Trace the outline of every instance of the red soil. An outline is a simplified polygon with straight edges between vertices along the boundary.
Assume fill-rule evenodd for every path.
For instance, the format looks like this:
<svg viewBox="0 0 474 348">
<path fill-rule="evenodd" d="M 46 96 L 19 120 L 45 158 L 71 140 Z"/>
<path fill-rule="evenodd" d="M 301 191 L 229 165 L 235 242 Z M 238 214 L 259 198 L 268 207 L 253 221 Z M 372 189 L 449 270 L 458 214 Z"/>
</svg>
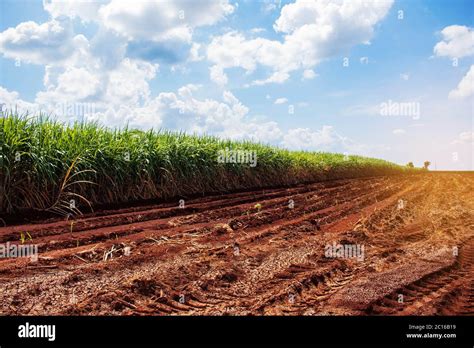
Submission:
<svg viewBox="0 0 474 348">
<path fill-rule="evenodd" d="M 426 173 L 416 175 L 343 180 L 296 187 L 214 196 L 186 201 L 184 209 L 168 204 L 128 208 L 91 214 L 69 221 L 57 219 L 30 224 L 0 228 L 0 243 L 18 242 L 21 233 L 29 233 L 39 248 L 39 261 L 33 262 L 28 258 L 0 259 L 0 313 L 4 315 L 260 315 L 389 315 L 474 314 L 474 175 L 467 173 Z M 364 245 L 364 259 L 325 257 L 325 245 L 334 243 Z M 288 207 L 291 199 L 295 207 Z"/>
</svg>

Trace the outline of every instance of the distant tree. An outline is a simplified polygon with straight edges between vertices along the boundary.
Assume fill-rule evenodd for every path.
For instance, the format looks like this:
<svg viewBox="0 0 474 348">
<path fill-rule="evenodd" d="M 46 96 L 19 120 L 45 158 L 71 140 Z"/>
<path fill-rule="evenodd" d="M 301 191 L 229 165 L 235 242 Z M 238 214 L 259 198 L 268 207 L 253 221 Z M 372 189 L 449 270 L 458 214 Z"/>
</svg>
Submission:
<svg viewBox="0 0 474 348">
<path fill-rule="evenodd" d="M 407 167 L 412 168 L 414 168 L 414 166 L 413 162 L 409 162 L 407 165 Z"/>
<path fill-rule="evenodd" d="M 429 161 L 425 161 L 424 164 L 424 169 L 427 170 L 428 170 L 428 168 L 431 164 L 431 162 Z"/>
</svg>

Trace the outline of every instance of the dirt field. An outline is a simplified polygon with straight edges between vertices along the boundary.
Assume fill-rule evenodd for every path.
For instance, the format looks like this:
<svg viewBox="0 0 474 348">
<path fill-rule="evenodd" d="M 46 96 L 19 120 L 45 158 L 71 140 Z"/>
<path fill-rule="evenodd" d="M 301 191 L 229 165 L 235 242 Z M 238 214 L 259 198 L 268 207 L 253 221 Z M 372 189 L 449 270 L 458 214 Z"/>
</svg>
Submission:
<svg viewBox="0 0 474 348">
<path fill-rule="evenodd" d="M 183 209 L 177 203 L 137 207 L 97 213 L 74 220 L 59 219 L 32 224 L 0 228 L 0 243 L 18 241 L 21 233 L 28 232 L 39 247 L 39 260 L 33 263 L 28 258 L 0 259 L 0 313 L 4 315 L 315 315 L 432 315 L 474 315 L 474 173 L 427 173 L 409 176 L 341 180 L 287 189 L 274 189 L 185 200 Z M 363 254 L 353 257 L 326 254 L 327 245 L 363 246 Z"/>
</svg>

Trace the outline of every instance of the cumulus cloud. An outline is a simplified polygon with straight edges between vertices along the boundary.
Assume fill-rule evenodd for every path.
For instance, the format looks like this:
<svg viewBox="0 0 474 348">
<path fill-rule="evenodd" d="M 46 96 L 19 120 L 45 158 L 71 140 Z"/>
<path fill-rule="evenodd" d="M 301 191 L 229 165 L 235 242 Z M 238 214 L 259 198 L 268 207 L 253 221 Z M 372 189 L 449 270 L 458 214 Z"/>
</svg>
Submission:
<svg viewBox="0 0 474 348">
<path fill-rule="evenodd" d="M 262 11 L 266 13 L 272 12 L 282 5 L 280 0 L 263 0 L 262 5 Z"/>
<path fill-rule="evenodd" d="M 106 101 L 116 104 L 122 103 L 127 104 L 137 105 L 142 101 L 149 99 L 150 91 L 148 81 L 155 77 L 158 67 L 158 65 L 140 61 L 136 61 L 129 59 L 125 59 L 118 68 L 110 72 L 107 83 L 107 89 L 105 97 Z"/>
<path fill-rule="evenodd" d="M 61 21 L 52 20 L 42 24 L 31 21 L 20 23 L 18 26 L 10 28 L 0 33 L 0 47 L 1 51 L 6 58 L 17 59 L 28 63 L 41 64 L 62 61 L 71 56 L 77 47 L 87 43 L 87 39 L 82 35 L 73 36 L 72 27 L 68 21 Z"/>
<path fill-rule="evenodd" d="M 221 100 L 195 97 L 202 86 L 189 84 L 179 88 L 177 92 L 163 92 L 154 98 L 149 98 L 135 106 L 132 102 L 99 104 L 94 112 L 83 115 L 86 120 L 99 122 L 111 127 L 122 127 L 128 125 L 135 128 L 146 129 L 163 127 L 169 129 L 179 129 L 190 132 L 214 134 L 223 138 L 251 140 L 277 144 L 294 149 L 306 149 L 315 150 L 328 148 L 335 143 L 341 142 L 344 138 L 335 133 L 332 127 L 324 126 L 321 130 L 313 131 L 307 128 L 303 129 L 290 129 L 285 134 L 274 121 L 258 120 L 250 115 L 249 109 L 233 94 L 229 91 L 224 91 Z M 29 103 L 20 99 L 18 93 L 8 91 L 0 86 L 0 103 L 7 107 L 17 106 L 20 110 L 29 111 L 43 109 L 45 108 L 37 103 Z M 73 119 L 61 118 L 67 121 Z"/>
<path fill-rule="evenodd" d="M 222 67 L 217 65 L 213 65 L 215 66 L 210 67 L 210 79 L 219 85 L 223 86 L 223 85 L 227 84 L 228 80 L 227 76 L 224 72 Z"/>
<path fill-rule="evenodd" d="M 82 100 L 97 93 L 100 86 L 99 78 L 84 68 L 79 68 L 71 67 L 57 77 L 57 81 L 55 86 L 51 81 L 46 80 L 50 87 L 47 91 L 37 93 L 37 101 L 42 104 L 57 101 L 61 101 Z"/>
<path fill-rule="evenodd" d="M 271 41 L 260 38 L 250 40 L 246 40 L 244 35 L 235 31 L 231 31 L 223 35 L 214 37 L 207 49 L 207 56 L 210 61 L 224 68 L 239 67 L 252 72 L 257 66 L 257 60 L 263 61 L 264 52 L 263 51 Z M 277 42 L 275 46 L 279 46 Z"/>
<path fill-rule="evenodd" d="M 298 128 L 290 129 L 285 133 L 283 135 L 280 145 L 292 150 L 317 151 L 321 151 L 342 152 L 350 154 L 356 154 L 366 156 L 378 156 L 390 150 L 389 147 L 382 145 L 371 145 L 371 146 L 357 142 L 347 137 L 342 135 L 335 130 L 333 126 L 328 125 L 324 125 L 319 129 L 315 130 L 308 128 Z"/>
<path fill-rule="evenodd" d="M 200 99 L 193 95 L 200 90 L 200 86 L 192 85 L 187 85 L 180 88 L 177 93 L 161 93 L 153 100 L 162 106 L 162 114 L 163 126 L 167 128 L 180 129 L 191 132 L 214 134 L 224 138 L 239 139 L 249 139 L 267 142 L 275 141 L 281 138 L 282 133 L 275 122 L 256 120 L 250 116 L 248 107 L 243 104 L 229 91 L 223 92 L 221 101 L 213 99 Z"/>
<path fill-rule="evenodd" d="M 145 129 L 156 129 L 161 127 L 164 107 L 158 100 L 153 100 L 145 104 L 138 106 L 123 104 L 115 105 L 111 105 L 96 112 L 85 115 L 85 119 L 89 121 L 97 121 L 110 127 L 123 127 L 127 125 L 132 128 Z"/>
<path fill-rule="evenodd" d="M 312 69 L 307 69 L 303 71 L 303 79 L 306 80 L 314 79 L 317 75 Z"/>
<path fill-rule="evenodd" d="M 288 99 L 286 98 L 277 98 L 274 103 L 275 104 L 284 104 L 288 102 Z"/>
<path fill-rule="evenodd" d="M 199 44 L 192 42 L 193 29 L 217 23 L 235 10 L 228 0 L 205 0 L 197 2 L 185 0 L 167 1 L 158 1 L 136 0 L 132 6 L 127 2 L 119 0 L 78 1 L 66 0 L 49 0 L 43 2 L 43 7 L 53 17 L 50 21 L 40 24 L 31 21 L 22 23 L 15 27 L 0 33 L 0 49 L 5 57 L 37 64 L 55 64 L 66 60 L 83 46 L 91 45 L 91 52 L 101 57 L 103 65 L 119 63 L 124 53 L 130 57 L 151 61 L 160 60 L 171 64 L 188 59 L 196 61 L 203 58 L 198 54 Z M 73 36 L 72 21 L 75 17 L 85 22 L 93 21 L 97 23 L 98 29 L 90 44 L 84 35 Z"/>
<path fill-rule="evenodd" d="M 363 154 L 368 154 L 370 150 L 364 145 L 356 143 L 336 132 L 332 126 L 324 126 L 318 130 L 312 130 L 308 128 L 299 128 L 282 131 L 276 122 L 259 119 L 251 116 L 249 108 L 242 103 L 236 96 L 229 91 L 224 91 L 221 100 L 195 97 L 203 86 L 190 84 L 180 87 L 177 92 L 163 92 L 154 98 L 148 98 L 137 105 L 132 104 L 133 98 L 129 98 L 128 102 L 118 103 L 99 103 L 94 111 L 82 115 L 85 120 L 92 121 L 97 121 L 109 127 L 122 127 L 127 125 L 133 128 L 147 129 L 163 127 L 167 129 L 179 129 L 190 133 L 207 134 L 213 134 L 223 138 L 258 141 L 282 146 L 294 150 L 304 150 L 317 151 L 326 150 L 353 151 Z M 46 110 L 44 105 L 36 103 L 29 103 L 20 99 L 17 92 L 12 92 L 0 87 L 0 103 L 3 109 L 17 107 L 20 112 Z M 58 117 L 65 121 L 74 121 L 75 117 Z"/>
<path fill-rule="evenodd" d="M 88 102 L 93 103 L 99 109 L 110 107 L 116 107 L 120 105 L 138 106 L 149 98 L 150 90 L 148 82 L 155 77 L 159 66 L 151 63 L 125 58 L 112 69 L 102 69 L 102 65 L 88 64 L 78 67 L 73 65 L 66 68 L 61 67 L 47 66 L 44 81 L 46 90 L 37 92 L 35 102 L 41 105 L 56 105 L 60 103 L 75 103 Z"/>
<path fill-rule="evenodd" d="M 103 27 L 99 27 L 97 33 L 91 38 L 89 51 L 85 50 L 82 55 L 81 60 L 75 63 L 76 65 L 81 63 L 92 64 L 96 66 L 100 65 L 101 69 L 109 70 L 115 68 L 119 65 L 126 55 L 128 50 L 128 42 L 121 36 Z M 92 60 L 97 60 L 93 63 L 91 63 Z"/>
<path fill-rule="evenodd" d="M 120 0 L 87 0 L 83 1 L 67 0 L 50 0 L 42 2 L 44 9 L 50 13 L 53 18 L 65 17 L 78 18 L 84 21 L 96 21 L 132 39 L 160 40 L 173 38 L 188 41 L 192 34 L 192 29 L 196 27 L 215 24 L 234 11 L 234 6 L 227 0 L 202 0 L 198 2 L 186 0 L 162 1 L 136 0 L 131 8 L 129 2 Z"/>
<path fill-rule="evenodd" d="M 456 89 L 452 90 L 449 94 L 449 98 L 452 99 L 457 99 L 466 98 L 471 96 L 474 95 L 474 65 L 471 65 L 470 69 L 459 83 Z"/>
<path fill-rule="evenodd" d="M 221 20 L 227 15 L 233 12 L 234 8 L 227 0 L 213 1 L 215 0 L 191 1 L 186 0 L 164 1 L 153 1 L 139 0 L 134 3 L 132 8 L 128 2 L 117 0 L 112 0 L 111 2 L 101 7 L 99 11 L 101 20 L 104 26 L 114 30 L 126 36 L 131 39 L 143 39 L 159 41 L 168 40 L 179 40 L 189 42 L 192 36 L 192 30 L 197 27 L 214 24 Z"/>
<path fill-rule="evenodd" d="M 441 32 L 442 40 L 435 45 L 434 50 L 435 55 L 440 56 L 444 56 L 452 58 L 460 58 L 472 55 L 474 54 L 474 29 L 466 26 L 455 25 L 451 25 L 444 28 Z"/>
<path fill-rule="evenodd" d="M 452 25 L 444 28 L 441 32 L 442 40 L 436 44 L 433 50 L 436 56 L 443 56 L 453 58 L 461 58 L 474 55 L 474 28 L 458 25 Z M 471 65 L 470 69 L 455 89 L 451 90 L 448 96 L 451 99 L 460 99 L 468 97 L 474 94 L 474 65 Z"/>
<path fill-rule="evenodd" d="M 288 73 L 301 68 L 308 70 L 323 60 L 345 52 L 357 44 L 369 44 L 373 36 L 375 25 L 383 19 L 392 5 L 392 1 L 349 1 L 345 0 L 337 2 L 327 0 L 315 1 L 298 0 L 294 3 L 285 5 L 274 25 L 274 31 L 284 34 L 283 41 L 271 40 L 261 38 L 247 39 L 242 33 L 234 32 L 229 32 L 214 38 L 208 47 L 207 54 L 209 61 L 224 68 L 239 67 L 252 72 L 258 64 L 274 70 L 270 78 L 257 81 L 253 84 L 260 85 L 273 82 L 282 82 L 289 78 Z"/>
<path fill-rule="evenodd" d="M 17 110 L 20 114 L 30 113 L 34 113 L 39 111 L 38 107 L 35 103 L 30 103 L 21 99 L 18 92 L 14 91 L 8 91 L 7 89 L 0 86 L 0 111 L 13 110 Z"/>
<path fill-rule="evenodd" d="M 201 44 L 195 43 L 193 43 L 190 50 L 189 55 L 189 61 L 193 62 L 200 61 L 204 59 L 204 56 L 201 56 L 199 52 L 201 48 Z"/>
<path fill-rule="evenodd" d="M 192 41 L 194 29 L 215 24 L 233 12 L 235 7 L 226 0 L 205 0 L 197 2 L 187 0 L 167 1 L 136 1 L 132 7 L 121 1 L 79 1 L 51 0 L 43 3 L 52 18 L 45 23 L 26 22 L 0 33 L 0 47 L 5 57 L 45 65 L 44 90 L 37 93 L 33 103 L 22 100 L 18 94 L 0 87 L 0 102 L 10 106 L 18 106 L 23 110 L 55 110 L 58 103 L 92 103 L 95 107 L 82 115 L 85 120 L 95 120 L 112 127 L 127 125 L 143 129 L 163 127 L 193 132 L 214 134 L 225 138 L 258 140 L 297 149 L 320 150 L 340 146 L 347 148 L 360 146 L 339 134 L 330 126 L 324 126 L 319 130 L 300 128 L 282 131 L 277 124 L 260 116 L 256 117 L 231 91 L 224 90 L 221 96 L 210 98 L 199 97 L 202 87 L 198 85 L 186 85 L 173 92 L 163 92 L 152 98 L 150 83 L 157 75 L 159 66 L 155 61 L 157 57 L 172 63 L 178 60 L 201 61 L 204 53 L 201 45 Z M 213 38 L 205 53 L 211 64 L 209 72 L 211 80 L 224 87 L 228 81 L 225 69 L 239 67 L 250 73 L 261 67 L 270 70 L 263 79 L 252 81 L 252 86 L 286 82 L 294 71 L 301 69 L 303 79 L 313 79 L 316 75 L 313 69 L 315 65 L 358 44 L 368 44 L 373 36 L 375 25 L 386 15 L 393 1 L 345 1 L 336 2 L 323 0 L 316 2 L 300 1 L 284 6 L 274 26 L 275 31 L 281 35 L 280 41 L 257 37 L 261 30 L 251 30 L 251 40 L 238 31 L 230 31 Z M 73 19 L 96 22 L 97 32 L 91 37 L 73 34 Z M 274 103 L 285 103 L 287 98 L 279 98 Z"/>
<path fill-rule="evenodd" d="M 252 82 L 252 85 L 256 85 L 258 86 L 265 85 L 271 83 L 275 83 L 280 84 L 284 82 L 289 79 L 290 75 L 288 73 L 281 71 L 276 71 L 270 76 L 266 79 L 260 80 L 256 80 Z"/>
<path fill-rule="evenodd" d="M 44 81 L 47 90 L 37 92 L 34 105 L 42 110 L 50 112 L 63 121 L 71 121 L 79 119 L 97 120 L 108 126 L 124 126 L 127 122 L 131 125 L 144 128 L 157 125 L 148 121 L 151 119 L 156 120 L 151 114 L 158 109 L 151 103 L 149 81 L 155 77 L 158 69 L 158 65 L 126 58 L 121 61 L 114 69 L 102 70 L 100 65 L 96 66 L 87 64 L 82 67 L 71 66 L 67 68 L 47 66 Z M 142 127 L 138 124 L 143 121 Z"/>
<path fill-rule="evenodd" d="M 335 143 L 343 140 L 343 138 L 335 132 L 332 126 L 325 125 L 319 130 L 313 131 L 308 128 L 301 128 L 291 129 L 284 135 L 282 143 L 286 148 L 297 150 L 309 150 L 324 149 L 329 147 Z"/>
<path fill-rule="evenodd" d="M 87 22 L 90 21 L 94 21 L 99 19 L 98 14 L 100 7 L 108 2 L 108 0 L 84 0 L 80 1 L 70 0 L 43 0 L 43 7 L 53 18 L 57 18 L 63 16 L 74 18 L 79 18 L 83 21 Z"/>
</svg>

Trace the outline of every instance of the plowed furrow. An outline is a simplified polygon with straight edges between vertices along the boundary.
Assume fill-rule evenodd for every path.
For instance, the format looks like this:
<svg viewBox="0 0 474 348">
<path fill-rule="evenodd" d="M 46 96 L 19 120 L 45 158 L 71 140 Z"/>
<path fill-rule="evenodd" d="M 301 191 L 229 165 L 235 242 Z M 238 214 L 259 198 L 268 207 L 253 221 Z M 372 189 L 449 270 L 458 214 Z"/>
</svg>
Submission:
<svg viewBox="0 0 474 348">
<path fill-rule="evenodd" d="M 470 300 L 472 295 L 472 291 L 474 267 L 474 238 L 470 238 L 462 247 L 459 255 L 451 265 L 429 274 L 414 282 L 401 288 L 387 296 L 378 300 L 367 308 L 367 314 L 376 314 L 391 315 L 395 314 L 404 315 L 430 315 L 447 313 L 454 314 L 473 314 Z"/>
<path fill-rule="evenodd" d="M 0 258 L 0 314 L 89 315 L 377 315 L 473 315 L 474 236 L 474 175 L 425 173 L 417 175 L 343 180 L 298 186 L 185 199 L 185 208 L 180 210 L 175 203 L 150 204 L 88 214 L 73 221 L 50 220 L 50 222 L 0 228 L 0 241 L 19 244 L 19 233 L 29 231 L 40 252 L 37 263 L 25 258 Z M 347 256 L 327 257 L 324 248 L 332 243 L 355 244 L 365 246 L 365 257 L 358 259 Z M 459 256 L 450 258 L 452 246 L 459 246 Z"/>
</svg>

